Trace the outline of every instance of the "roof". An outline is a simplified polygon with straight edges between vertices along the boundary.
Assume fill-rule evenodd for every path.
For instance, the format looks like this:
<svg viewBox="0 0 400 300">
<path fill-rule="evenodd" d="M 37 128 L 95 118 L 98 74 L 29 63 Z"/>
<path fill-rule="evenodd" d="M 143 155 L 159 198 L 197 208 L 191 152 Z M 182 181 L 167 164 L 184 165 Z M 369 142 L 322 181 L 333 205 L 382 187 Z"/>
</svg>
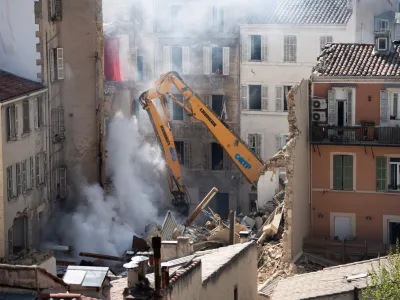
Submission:
<svg viewBox="0 0 400 300">
<path fill-rule="evenodd" d="M 313 76 L 328 76 L 332 77 L 345 76 L 369 77 L 400 76 L 400 70 L 399 45 L 394 45 L 393 51 L 392 51 L 387 54 L 379 54 L 374 51 L 374 44 L 340 43 L 333 43 L 327 45 L 323 51 L 316 66 L 313 69 Z"/>
<path fill-rule="evenodd" d="M 324 269 L 320 271 L 297 275 L 280 280 L 277 285 L 271 299 L 274 300 L 287 300 L 294 299 L 298 300 L 343 293 L 353 291 L 355 287 L 360 289 L 366 287 L 367 280 L 368 276 L 364 276 L 373 268 L 377 268 L 379 263 L 379 258 L 350 264 L 341 265 Z M 346 280 L 346 277 L 352 276 L 355 275 L 360 275 L 360 278 L 351 280 Z M 386 263 L 387 258 L 381 258 L 382 263 Z"/>
<path fill-rule="evenodd" d="M 63 278 L 64 282 L 68 284 L 75 285 L 80 285 L 84 287 L 101 287 L 106 276 L 110 268 L 106 267 L 82 266 L 68 266 L 67 270 Z"/>
<path fill-rule="evenodd" d="M 40 83 L 29 80 L 12 74 L 2 70 L 0 70 L 0 102 L 9 100 L 28 94 L 45 89 L 45 86 Z"/>
<path fill-rule="evenodd" d="M 240 23 L 247 24 L 296 24 L 313 25 L 317 24 L 334 25 L 342 25 L 347 24 L 353 12 L 347 8 L 347 0 L 276 0 L 274 1 L 262 1 L 260 4 L 263 9 L 259 9 L 247 15 Z M 269 2 L 269 7 L 264 5 Z M 259 8 L 258 4 L 256 7 Z"/>
<path fill-rule="evenodd" d="M 96 300 L 97 298 L 88 297 L 80 294 L 70 293 L 54 293 L 50 294 L 41 294 L 36 298 L 39 299 L 47 299 L 51 300 L 56 299 L 66 299 L 75 300 L 79 299 L 84 300 Z"/>
</svg>

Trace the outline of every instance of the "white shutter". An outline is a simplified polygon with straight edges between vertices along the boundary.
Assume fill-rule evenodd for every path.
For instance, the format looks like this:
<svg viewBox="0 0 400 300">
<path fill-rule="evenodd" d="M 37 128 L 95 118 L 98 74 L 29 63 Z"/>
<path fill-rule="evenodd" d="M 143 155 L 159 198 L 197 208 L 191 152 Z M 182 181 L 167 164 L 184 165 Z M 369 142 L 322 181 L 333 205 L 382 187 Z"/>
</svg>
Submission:
<svg viewBox="0 0 400 300">
<path fill-rule="evenodd" d="M 352 104 L 353 90 L 351 89 L 348 90 L 347 108 L 347 124 L 348 126 L 352 126 L 353 125 L 352 118 Z"/>
<path fill-rule="evenodd" d="M 331 89 L 328 92 L 328 121 L 329 125 L 335 125 L 336 123 L 337 118 L 336 113 L 336 105 L 335 94 L 335 90 Z"/>
<path fill-rule="evenodd" d="M 264 111 L 268 111 L 268 86 L 263 85 L 262 88 L 262 97 L 261 110 Z"/>
<path fill-rule="evenodd" d="M 387 125 L 387 123 L 389 120 L 389 111 L 388 94 L 387 90 L 381 90 L 380 93 L 380 125 Z"/>
<path fill-rule="evenodd" d="M 50 74 L 50 78 L 51 82 L 54 82 L 55 78 L 55 72 L 54 55 L 54 51 L 55 50 L 51 49 L 49 51 L 49 64 Z"/>
<path fill-rule="evenodd" d="M 18 129 L 19 125 L 18 114 L 18 106 L 17 104 L 13 107 L 15 107 L 15 136 L 18 136 Z"/>
<path fill-rule="evenodd" d="M 241 46 L 242 54 L 241 56 L 242 62 L 248 62 L 249 60 L 249 44 L 250 36 L 248 35 L 242 35 L 241 40 Z"/>
<path fill-rule="evenodd" d="M 170 72 L 172 68 L 171 63 L 171 47 L 169 46 L 164 46 L 163 48 L 164 66 L 164 72 Z"/>
<path fill-rule="evenodd" d="M 275 109 L 278 113 L 279 112 L 283 110 L 283 87 L 281 86 L 276 86 L 276 98 Z"/>
<path fill-rule="evenodd" d="M 34 127 L 36 130 L 39 126 L 38 121 L 39 121 L 38 118 L 38 98 L 35 98 L 33 103 L 34 105 L 33 104 L 34 110 Z"/>
<path fill-rule="evenodd" d="M 63 48 L 56 48 L 57 67 L 57 80 L 64 79 L 64 69 L 63 52 Z"/>
<path fill-rule="evenodd" d="M 58 129 L 59 138 L 64 138 L 65 136 L 65 127 L 64 109 L 63 107 L 59 107 L 58 112 L 58 124 L 59 128 Z"/>
<path fill-rule="evenodd" d="M 203 72 L 206 76 L 207 75 L 211 74 L 211 66 L 212 58 L 211 47 L 203 47 Z"/>
<path fill-rule="evenodd" d="M 230 48 L 228 47 L 223 47 L 223 75 L 229 75 L 230 61 Z"/>
<path fill-rule="evenodd" d="M 66 189 L 67 185 L 66 170 L 65 168 L 60 168 L 59 170 L 60 188 L 60 198 L 66 198 Z"/>
<path fill-rule="evenodd" d="M 248 85 L 241 85 L 241 96 L 242 106 L 242 110 L 247 110 L 248 108 L 249 94 L 249 89 Z"/>
<path fill-rule="evenodd" d="M 182 70 L 183 74 L 189 74 L 190 72 L 190 51 L 189 47 L 185 46 L 183 47 L 182 48 Z"/>
<path fill-rule="evenodd" d="M 138 67 L 137 60 L 138 52 L 137 47 L 132 47 L 130 51 L 131 64 L 133 72 L 134 80 L 138 80 Z"/>
<path fill-rule="evenodd" d="M 265 35 L 261 36 L 261 60 L 264 61 L 268 61 L 268 49 L 267 36 L 263 36 Z"/>
</svg>

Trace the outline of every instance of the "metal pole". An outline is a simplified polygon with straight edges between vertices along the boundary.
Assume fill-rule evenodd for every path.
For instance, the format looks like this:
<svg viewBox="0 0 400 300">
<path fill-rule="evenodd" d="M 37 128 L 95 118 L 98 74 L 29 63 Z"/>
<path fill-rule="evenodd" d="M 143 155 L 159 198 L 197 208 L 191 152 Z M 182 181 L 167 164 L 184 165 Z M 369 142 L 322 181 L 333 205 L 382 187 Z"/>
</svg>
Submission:
<svg viewBox="0 0 400 300">
<path fill-rule="evenodd" d="M 215 195 L 218 191 L 219 190 L 215 187 L 214 186 L 208 194 L 207 194 L 188 218 L 184 224 L 185 226 L 189 226 L 193 221 L 200 213 L 206 206 Z"/>
</svg>

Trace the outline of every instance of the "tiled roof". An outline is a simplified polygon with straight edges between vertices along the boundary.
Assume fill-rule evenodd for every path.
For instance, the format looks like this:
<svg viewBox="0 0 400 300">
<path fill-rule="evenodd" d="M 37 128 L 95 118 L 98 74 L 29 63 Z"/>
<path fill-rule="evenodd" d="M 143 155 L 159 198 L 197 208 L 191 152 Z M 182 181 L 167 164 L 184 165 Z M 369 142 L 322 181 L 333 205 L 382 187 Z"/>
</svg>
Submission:
<svg viewBox="0 0 400 300">
<path fill-rule="evenodd" d="M 320 271 L 290 277 L 279 281 L 274 291 L 271 300 L 289 300 L 294 299 L 298 300 L 343 293 L 353 291 L 355 287 L 361 289 L 366 287 L 368 277 L 362 275 L 367 274 L 372 268 L 376 269 L 379 264 L 379 259 L 374 259 L 355 263 L 342 265 L 323 269 Z M 351 280 L 346 280 L 346 277 L 352 276 L 355 275 L 360 275 L 360 278 Z M 387 258 L 381 258 L 381 263 L 385 264 L 387 262 Z"/>
<path fill-rule="evenodd" d="M 262 9 L 248 15 L 240 22 L 244 24 L 310 24 L 347 24 L 351 16 L 352 12 L 347 7 L 347 0 L 278 0 L 274 1 L 265 1 L 262 3 L 270 3 L 268 8 L 261 4 Z"/>
<path fill-rule="evenodd" d="M 40 83 L 36 82 L 20 77 L 4 71 L 0 69 L 0 102 L 12 99 L 36 91 L 46 88 Z"/>
<path fill-rule="evenodd" d="M 313 69 L 314 76 L 359 76 L 363 77 L 374 76 L 400 76 L 400 60 L 399 55 L 400 49 L 399 45 L 395 45 L 392 51 L 387 54 L 378 54 L 374 49 L 374 44 L 337 43 L 333 43 L 327 45 L 320 56 L 317 64 Z"/>
</svg>

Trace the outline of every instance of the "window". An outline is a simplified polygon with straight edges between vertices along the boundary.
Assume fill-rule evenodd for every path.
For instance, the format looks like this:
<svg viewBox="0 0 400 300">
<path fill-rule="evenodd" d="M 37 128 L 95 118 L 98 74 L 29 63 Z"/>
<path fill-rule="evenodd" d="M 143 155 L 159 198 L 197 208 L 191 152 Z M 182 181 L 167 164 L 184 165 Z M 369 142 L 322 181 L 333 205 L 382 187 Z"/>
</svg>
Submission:
<svg viewBox="0 0 400 300">
<path fill-rule="evenodd" d="M 164 72 L 168 72 L 172 70 L 186 74 L 190 74 L 190 50 L 189 46 L 175 47 L 167 46 L 163 46 L 164 64 Z M 208 49 L 208 47 L 204 47 Z M 209 61 L 204 61 L 207 62 Z"/>
<path fill-rule="evenodd" d="M 49 21 L 61 21 L 62 19 L 62 0 L 48 0 L 48 15 Z"/>
<path fill-rule="evenodd" d="M 35 173 L 34 162 L 34 158 L 32 157 L 30 157 L 30 189 L 33 189 L 35 185 Z"/>
<path fill-rule="evenodd" d="M 174 100 L 170 99 L 172 106 L 172 118 L 170 119 L 177 121 L 183 121 L 184 119 L 184 111 L 182 107 L 177 104 Z M 183 95 L 181 94 L 177 94 L 173 96 L 183 103 Z"/>
<path fill-rule="evenodd" d="M 55 81 L 55 65 L 54 58 L 55 60 L 54 51 L 55 50 L 51 49 L 49 51 L 49 57 L 48 55 L 49 61 L 50 78 L 51 83 Z"/>
<path fill-rule="evenodd" d="M 37 188 L 39 186 L 41 182 L 40 165 L 40 156 L 38 153 L 35 158 L 35 163 L 36 173 L 35 171 L 36 179 L 36 184 Z"/>
<path fill-rule="evenodd" d="M 223 111 L 224 107 L 224 96 L 222 95 L 212 95 L 211 104 L 212 109 L 219 117 L 222 116 Z"/>
<path fill-rule="evenodd" d="M 390 108 L 390 119 L 399 119 L 400 115 L 399 98 L 400 93 L 396 92 L 392 92 L 391 94 L 390 92 L 390 98 L 389 102 Z"/>
<path fill-rule="evenodd" d="M 261 85 L 249 85 L 249 109 L 252 110 L 261 110 L 261 105 L 262 97 L 261 92 L 262 94 L 262 89 Z"/>
<path fill-rule="evenodd" d="M 354 102 L 353 99 L 355 90 L 351 88 L 335 88 L 328 91 L 328 117 L 329 125 L 335 125 L 340 127 L 351 126 L 354 122 L 353 106 Z M 351 136 L 353 135 L 348 135 L 349 138 L 356 138 Z"/>
<path fill-rule="evenodd" d="M 216 143 L 211 143 L 211 160 L 212 166 L 211 164 L 212 170 L 223 170 L 223 149 L 220 144 Z"/>
<path fill-rule="evenodd" d="M 63 48 L 55 48 L 54 50 L 53 48 L 54 57 L 53 62 L 50 61 L 52 66 L 53 63 L 54 65 L 54 70 L 56 77 L 55 79 L 59 80 L 64 79 L 64 67 L 63 52 Z M 51 74 L 50 74 L 51 76 L 53 75 Z M 52 72 L 51 70 L 50 73 Z"/>
<path fill-rule="evenodd" d="M 288 111 L 288 107 L 287 100 L 288 94 L 292 87 L 293 86 L 277 86 L 276 89 L 276 111 Z"/>
<path fill-rule="evenodd" d="M 282 149 L 285 145 L 286 147 L 286 145 L 288 138 L 288 134 L 286 133 L 282 133 L 277 135 L 276 136 L 276 140 L 277 150 Z"/>
<path fill-rule="evenodd" d="M 257 193 L 250 193 L 249 196 L 249 212 L 257 212 Z"/>
<path fill-rule="evenodd" d="M 234 298 L 233 296 L 234 300 L 238 300 L 238 288 L 236 284 L 234 287 Z"/>
<path fill-rule="evenodd" d="M 175 141 L 175 146 L 178 158 L 179 163 L 182 165 L 184 165 L 185 158 L 184 147 L 184 142 L 182 141 Z"/>
<path fill-rule="evenodd" d="M 252 35 L 251 38 L 251 60 L 261 60 L 261 35 Z"/>
<path fill-rule="evenodd" d="M 333 155 L 333 190 L 342 190 L 353 191 L 353 155 Z"/>
<path fill-rule="evenodd" d="M 332 43 L 333 41 L 333 37 L 331 36 L 321 36 L 320 39 L 320 49 L 321 51 L 325 48 L 326 44 Z"/>
<path fill-rule="evenodd" d="M 17 198 L 21 193 L 21 187 L 22 189 L 21 180 L 21 167 L 20 163 L 16 163 L 16 180 L 17 194 Z"/>
<path fill-rule="evenodd" d="M 248 144 L 250 149 L 259 157 L 261 156 L 261 144 L 262 138 L 261 134 L 248 134 Z"/>
<path fill-rule="evenodd" d="M 182 51 L 182 47 L 172 47 L 172 70 L 177 72 L 180 73 L 182 72 L 183 56 Z"/>
<path fill-rule="evenodd" d="M 35 99 L 35 129 L 43 127 L 44 123 L 43 112 L 43 98 L 41 97 Z"/>
<path fill-rule="evenodd" d="M 389 30 L 389 22 L 388 20 L 380 19 L 378 21 L 378 26 L 377 30 L 381 31 L 385 31 Z"/>
<path fill-rule="evenodd" d="M 16 105 L 12 105 L 8 107 L 7 108 L 7 132 L 8 140 L 15 140 L 18 134 L 18 106 Z"/>
<path fill-rule="evenodd" d="M 7 195 L 9 201 L 13 196 L 13 183 L 12 176 L 13 178 L 12 166 L 8 166 L 10 167 L 7 167 Z"/>
<path fill-rule="evenodd" d="M 388 47 L 388 39 L 386 38 L 378 38 L 377 41 L 378 50 L 386 50 L 388 49 L 387 45 Z"/>
<path fill-rule="evenodd" d="M 213 27 L 212 27 L 214 31 L 217 31 L 222 32 L 224 29 L 224 9 L 221 7 L 213 7 L 213 24 L 212 22 Z"/>
<path fill-rule="evenodd" d="M 65 136 L 64 114 L 64 109 L 63 107 L 59 107 L 59 108 L 52 109 L 51 114 L 52 130 L 53 140 L 54 142 L 59 141 L 59 140 L 64 138 Z"/>
<path fill-rule="evenodd" d="M 283 98 L 283 111 L 287 111 L 288 109 L 287 99 L 289 91 L 291 90 L 292 86 L 283 86 L 283 93 L 284 91 Z"/>
<path fill-rule="evenodd" d="M 389 165 L 389 184 L 388 189 L 391 191 L 399 191 L 400 189 L 400 158 L 390 158 Z"/>
<path fill-rule="evenodd" d="M 64 168 L 59 168 L 59 177 L 60 181 L 59 186 L 60 184 L 60 198 L 64 199 L 66 198 L 67 190 L 67 180 L 66 169 Z"/>
<path fill-rule="evenodd" d="M 26 193 L 27 189 L 27 170 L 26 166 L 27 160 L 23 160 L 21 163 L 22 171 L 21 175 L 22 187 L 22 193 Z"/>
<path fill-rule="evenodd" d="M 29 133 L 30 131 L 30 119 L 29 112 L 30 114 L 29 107 L 29 100 L 26 100 L 22 102 L 23 112 L 23 133 Z"/>
<path fill-rule="evenodd" d="M 212 50 L 212 73 L 215 74 L 222 74 L 223 62 L 223 49 L 220 47 L 213 47 Z"/>
<path fill-rule="evenodd" d="M 286 62 L 295 63 L 297 60 L 297 37 L 292 35 L 288 35 L 290 36 L 284 36 L 284 62 Z"/>
<path fill-rule="evenodd" d="M 142 55 L 138 55 L 137 58 L 137 81 L 143 81 L 144 79 L 144 57 Z"/>
</svg>

